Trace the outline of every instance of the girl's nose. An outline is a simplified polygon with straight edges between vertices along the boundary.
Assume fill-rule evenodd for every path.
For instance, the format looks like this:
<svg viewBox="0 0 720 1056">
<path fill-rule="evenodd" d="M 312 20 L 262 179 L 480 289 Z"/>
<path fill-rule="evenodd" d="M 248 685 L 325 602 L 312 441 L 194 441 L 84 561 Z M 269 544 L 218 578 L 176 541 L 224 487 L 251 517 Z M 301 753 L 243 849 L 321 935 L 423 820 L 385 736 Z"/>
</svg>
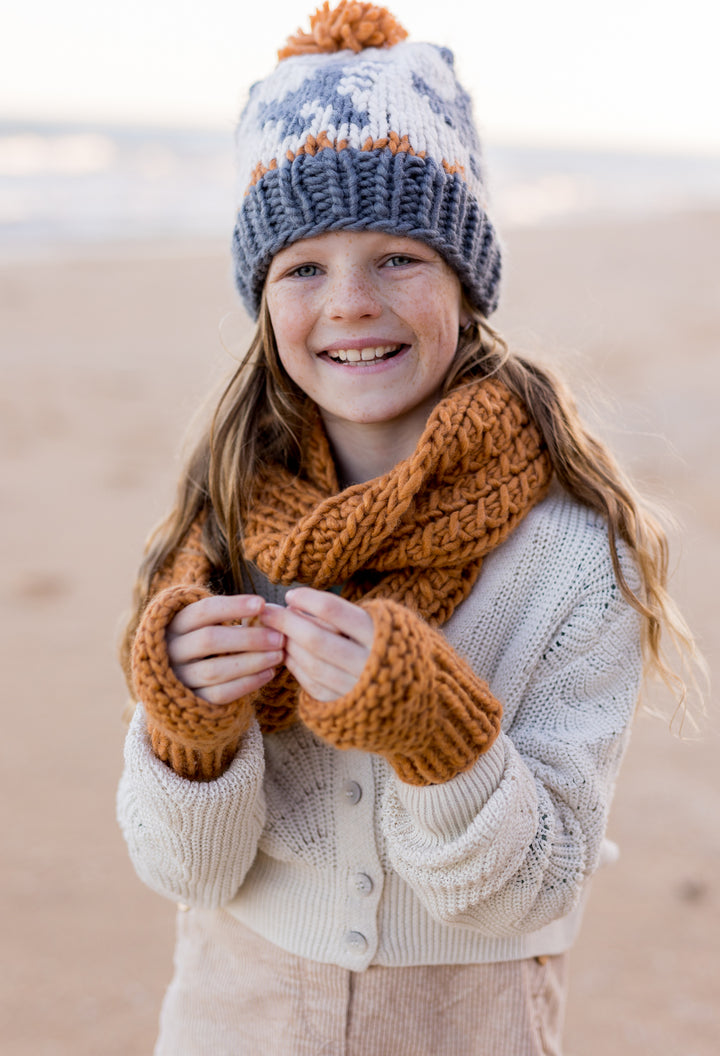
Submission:
<svg viewBox="0 0 720 1056">
<path fill-rule="evenodd" d="M 379 297 L 370 278 L 360 269 L 350 269 L 331 277 L 326 289 L 325 310 L 329 317 L 334 319 L 351 318 L 373 318 L 379 316 L 382 310 Z"/>
</svg>

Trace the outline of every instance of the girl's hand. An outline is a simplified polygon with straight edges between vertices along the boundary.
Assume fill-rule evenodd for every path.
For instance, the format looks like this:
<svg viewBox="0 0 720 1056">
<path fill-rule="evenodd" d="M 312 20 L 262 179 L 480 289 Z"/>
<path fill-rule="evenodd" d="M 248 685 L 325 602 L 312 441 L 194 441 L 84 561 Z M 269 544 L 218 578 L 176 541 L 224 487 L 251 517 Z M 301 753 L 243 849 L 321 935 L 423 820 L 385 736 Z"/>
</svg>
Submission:
<svg viewBox="0 0 720 1056">
<path fill-rule="evenodd" d="M 306 692 L 316 700 L 331 701 L 351 691 L 358 681 L 370 652 L 374 636 L 374 626 L 371 618 L 362 608 L 329 592 L 303 587 L 287 591 L 285 607 L 266 604 L 262 617 L 262 624 L 283 634 L 286 640 L 285 665 Z"/>
<path fill-rule="evenodd" d="M 276 668 L 284 659 L 284 639 L 282 634 L 266 626 L 228 625 L 234 621 L 261 618 L 265 605 L 264 599 L 254 595 L 211 596 L 188 605 L 179 612 L 168 625 L 166 636 L 168 654 L 174 674 L 186 686 L 209 703 L 226 704 L 260 688 L 274 677 Z"/>
</svg>

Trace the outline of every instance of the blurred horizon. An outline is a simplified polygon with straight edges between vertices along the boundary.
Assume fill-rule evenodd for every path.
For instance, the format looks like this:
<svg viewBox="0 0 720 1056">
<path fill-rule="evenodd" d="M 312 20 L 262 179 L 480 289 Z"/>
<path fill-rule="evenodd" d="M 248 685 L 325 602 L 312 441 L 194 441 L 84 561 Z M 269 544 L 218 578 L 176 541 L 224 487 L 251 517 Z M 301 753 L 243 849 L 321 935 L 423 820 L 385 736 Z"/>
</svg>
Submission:
<svg viewBox="0 0 720 1056">
<path fill-rule="evenodd" d="M 42 132 L 55 133 L 59 131 L 70 133 L 81 132 L 136 132 L 170 134 L 224 135 L 233 140 L 236 120 L 183 120 L 180 116 L 161 118 L 126 115 L 116 116 L 51 115 L 46 113 L 28 114 L 5 112 L 0 99 L 0 132 L 16 134 Z M 587 140 L 561 136 L 536 136 L 516 130 L 495 129 L 490 132 L 481 128 L 482 146 L 516 149 L 542 150 L 593 155 L 630 155 L 703 161 L 720 161 L 720 144 L 702 146 L 684 142 L 670 143 L 605 139 Z"/>
<path fill-rule="evenodd" d="M 104 243 L 126 243 L 142 240 L 228 237 L 234 219 L 235 197 L 232 129 L 190 128 L 127 123 L 28 121 L 0 121 L 0 258 Z M 484 150 L 493 221 L 501 228 L 581 221 L 602 222 L 610 218 L 666 215 L 676 211 L 720 210 L 720 158 L 636 151 L 509 144 L 486 139 Z"/>
</svg>

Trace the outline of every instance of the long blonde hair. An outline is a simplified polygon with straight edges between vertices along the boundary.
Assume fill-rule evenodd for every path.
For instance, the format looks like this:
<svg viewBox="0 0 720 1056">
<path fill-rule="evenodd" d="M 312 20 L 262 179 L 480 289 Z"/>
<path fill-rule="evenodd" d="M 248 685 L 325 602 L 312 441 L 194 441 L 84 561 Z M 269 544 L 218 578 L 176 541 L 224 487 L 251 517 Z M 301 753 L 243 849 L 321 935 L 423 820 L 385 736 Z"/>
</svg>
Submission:
<svg viewBox="0 0 720 1056">
<path fill-rule="evenodd" d="M 267 306 L 263 297 L 258 325 L 246 355 L 225 387 L 211 419 L 190 454 L 180 480 L 175 505 L 150 536 L 134 589 L 133 610 L 124 634 L 120 655 L 130 684 L 129 656 L 140 616 L 151 595 L 154 578 L 182 542 L 198 516 L 203 515 L 203 542 L 218 591 L 229 593 L 252 588 L 252 577 L 243 556 L 242 527 L 261 468 L 275 461 L 300 474 L 303 470 L 303 442 L 310 401 L 285 372 L 279 357 Z M 523 400 L 545 439 L 559 483 L 582 503 L 601 514 L 606 521 L 612 562 L 621 592 L 642 617 L 644 654 L 647 670 L 660 676 L 682 705 L 686 694 L 685 682 L 666 659 L 661 639 L 665 633 L 682 657 L 696 658 L 692 636 L 667 591 L 668 543 L 663 528 L 621 470 L 607 447 L 584 426 L 568 388 L 548 370 L 511 351 L 485 319 L 466 304 L 465 309 L 470 321 L 460 333 L 456 355 L 444 383 L 444 393 L 482 377 L 495 376 Z M 639 574 L 640 588 L 633 591 L 624 575 L 617 551 L 620 539 L 629 550 Z"/>
</svg>

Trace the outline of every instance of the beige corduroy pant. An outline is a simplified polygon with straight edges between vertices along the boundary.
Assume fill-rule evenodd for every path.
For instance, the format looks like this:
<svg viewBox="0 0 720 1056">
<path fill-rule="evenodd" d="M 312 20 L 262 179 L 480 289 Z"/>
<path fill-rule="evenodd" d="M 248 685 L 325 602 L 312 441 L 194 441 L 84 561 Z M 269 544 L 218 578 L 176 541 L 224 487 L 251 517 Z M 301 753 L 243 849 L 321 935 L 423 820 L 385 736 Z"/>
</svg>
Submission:
<svg viewBox="0 0 720 1056">
<path fill-rule="evenodd" d="M 361 974 L 294 956 L 254 934 L 225 911 L 192 910 L 180 914 L 174 977 L 164 1001 L 155 1056 L 560 1056 L 565 990 L 566 956 L 476 965 L 399 967 L 372 966 Z"/>
</svg>

